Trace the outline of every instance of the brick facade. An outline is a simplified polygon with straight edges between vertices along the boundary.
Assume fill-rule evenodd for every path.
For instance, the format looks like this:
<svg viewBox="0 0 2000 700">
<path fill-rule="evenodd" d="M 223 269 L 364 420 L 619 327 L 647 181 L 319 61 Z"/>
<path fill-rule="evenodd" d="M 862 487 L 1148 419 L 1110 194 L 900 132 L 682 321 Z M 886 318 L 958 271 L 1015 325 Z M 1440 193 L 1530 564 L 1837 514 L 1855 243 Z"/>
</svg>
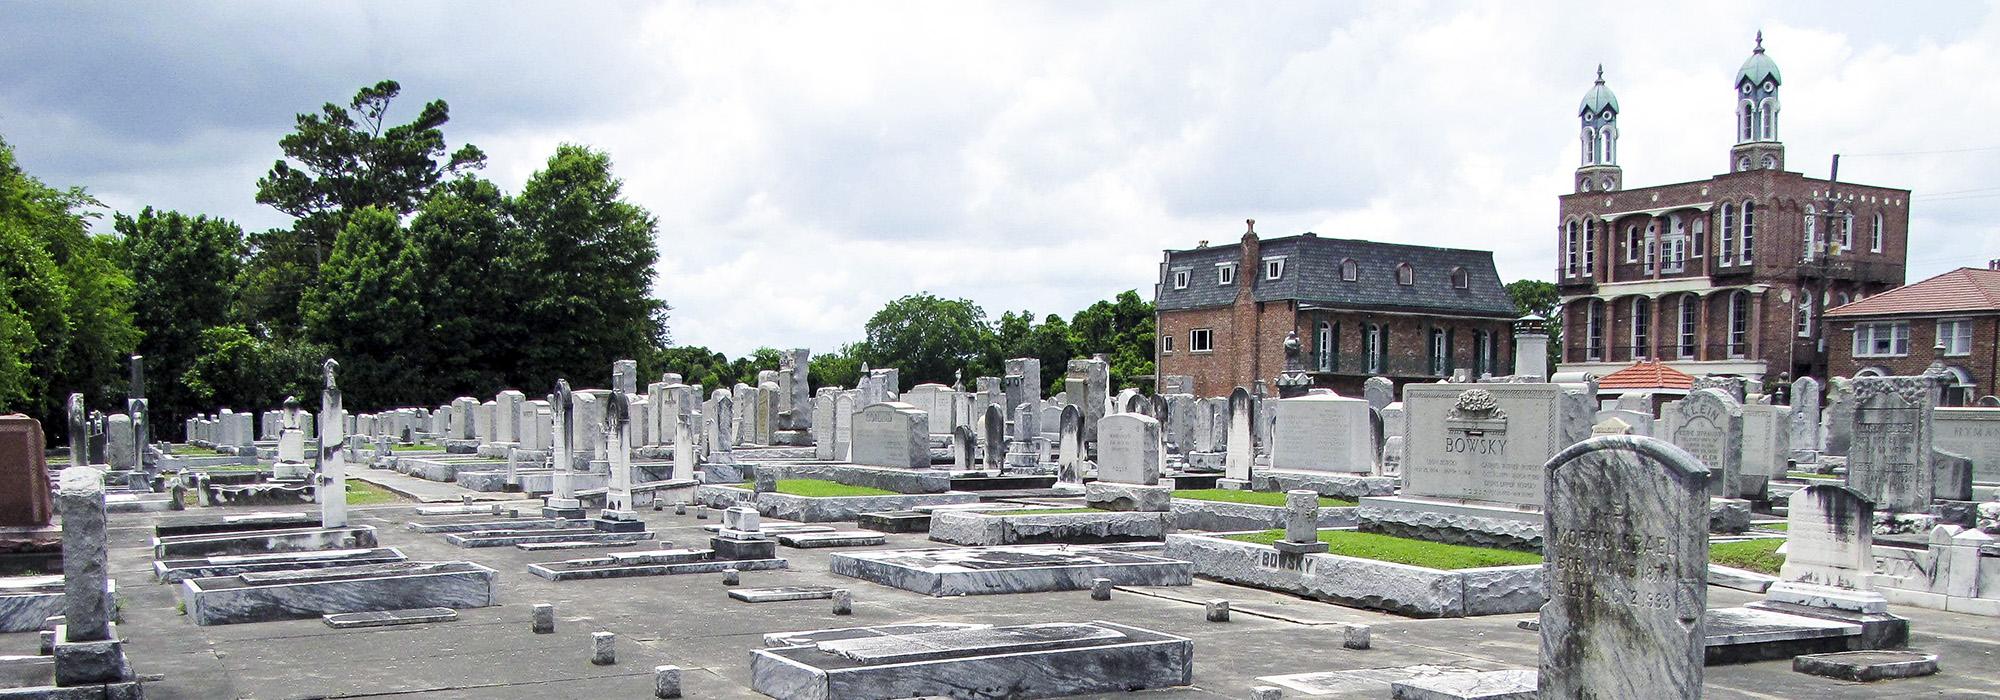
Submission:
<svg viewBox="0 0 2000 700">
<path fill-rule="evenodd" d="M 1910 376 L 1923 374 L 1934 361 L 1963 375 L 1970 382 L 1952 381 L 1956 389 L 1948 388 L 1942 401 L 1946 405 L 1969 405 L 1982 396 L 2000 394 L 2000 388 L 1996 388 L 1996 377 L 2000 377 L 2000 348 L 1995 338 L 2000 336 L 2000 310 L 1982 315 L 1959 314 L 1904 317 L 1838 318 L 1832 321 L 1829 368 L 1834 376 L 1855 376 L 1862 373 L 1893 376 Z M 1908 323 L 1908 353 L 1889 357 L 1855 356 L 1852 351 L 1855 326 L 1866 323 L 1894 323 Z M 1947 320 L 1970 320 L 1973 329 L 1969 353 L 1958 355 L 1938 352 L 1938 321 Z"/>
</svg>

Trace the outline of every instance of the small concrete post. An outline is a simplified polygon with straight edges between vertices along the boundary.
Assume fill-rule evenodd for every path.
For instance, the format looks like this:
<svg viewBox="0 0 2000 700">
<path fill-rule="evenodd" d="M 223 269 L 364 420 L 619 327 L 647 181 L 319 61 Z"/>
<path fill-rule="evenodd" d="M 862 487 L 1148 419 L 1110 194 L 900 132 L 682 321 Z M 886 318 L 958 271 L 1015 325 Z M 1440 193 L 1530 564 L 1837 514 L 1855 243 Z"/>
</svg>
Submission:
<svg viewBox="0 0 2000 700">
<path fill-rule="evenodd" d="M 606 631 L 592 633 L 593 649 L 591 663 L 595 665 L 614 665 L 616 661 L 616 652 L 615 648 L 616 634 Z"/>
<path fill-rule="evenodd" d="M 833 613 L 836 615 L 852 615 L 852 593 L 847 589 L 840 589 L 833 592 L 832 598 L 833 602 Z"/>
<path fill-rule="evenodd" d="M 1258 686 L 1252 689 L 1252 698 L 1255 700 L 1279 700 L 1282 696 L 1282 689 L 1271 686 Z"/>
<path fill-rule="evenodd" d="M 554 604 L 542 603 L 532 605 L 532 632 L 538 634 L 549 634 L 555 632 L 555 609 Z"/>
<path fill-rule="evenodd" d="M 1365 650 L 1370 648 L 1371 629 L 1368 625 L 1354 624 L 1347 627 L 1343 644 L 1346 649 Z"/>
<path fill-rule="evenodd" d="M 676 504 L 675 509 L 675 515 L 687 515 L 687 504 L 684 500 Z"/>
<path fill-rule="evenodd" d="M 709 508 L 704 505 L 696 510 L 695 514 L 696 520 L 707 520 Z"/>
<path fill-rule="evenodd" d="M 1110 578 L 1098 577 L 1092 579 L 1091 586 L 1091 599 L 1101 601 L 1109 600 L 1111 596 L 1112 586 Z"/>
<path fill-rule="evenodd" d="M 726 568 L 722 570 L 723 578 L 723 585 L 728 586 L 737 586 L 740 582 L 740 573 L 737 569 L 731 568 Z"/>
<path fill-rule="evenodd" d="M 1226 622 L 1230 620 L 1230 602 L 1225 599 L 1216 599 L 1206 602 L 1206 620 L 1212 622 Z"/>
<path fill-rule="evenodd" d="M 668 665 L 654 667 L 655 683 L 654 697 L 664 699 L 682 697 L 681 688 L 681 670 L 678 666 Z"/>
</svg>

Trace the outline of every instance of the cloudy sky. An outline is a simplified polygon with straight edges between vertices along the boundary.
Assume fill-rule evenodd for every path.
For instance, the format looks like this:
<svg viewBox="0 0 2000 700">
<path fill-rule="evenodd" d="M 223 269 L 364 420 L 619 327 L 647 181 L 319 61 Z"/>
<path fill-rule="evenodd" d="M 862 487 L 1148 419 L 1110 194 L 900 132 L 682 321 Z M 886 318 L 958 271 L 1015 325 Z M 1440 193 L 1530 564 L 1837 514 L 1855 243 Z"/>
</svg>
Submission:
<svg viewBox="0 0 2000 700">
<path fill-rule="evenodd" d="M 1266 236 L 1299 233 L 1493 249 L 1504 278 L 1549 277 L 1556 204 L 1578 159 L 1574 110 L 1600 62 L 1624 109 L 1620 157 L 1629 187 L 1704 178 L 1726 168 L 1732 121 L 1731 81 L 1759 28 L 1785 76 L 1784 132 L 1790 168 L 1824 177 L 1830 153 L 1843 152 L 1842 179 L 1915 189 L 1911 280 L 2000 255 L 2000 17 L 1992 3 L 1188 3 L 581 3 L 338 3 L 10 4 L 0 25 L 0 130 L 32 173 L 55 185 L 83 185 L 118 212 L 149 205 L 231 218 L 252 229 L 286 225 L 286 217 L 254 202 L 254 180 L 269 168 L 296 115 L 388 77 L 403 84 L 402 119 L 430 98 L 451 103 L 450 144 L 475 143 L 492 157 L 486 175 L 513 192 L 562 142 L 584 143 L 610 152 L 630 198 L 659 217 L 659 294 L 674 305 L 675 340 L 737 354 L 761 345 L 829 348 L 859 339 L 865 319 L 889 299 L 919 291 L 974 300 L 995 316 L 1008 309 L 1063 314 L 1130 288 L 1149 294 L 1162 249 L 1233 240 L 1251 217 Z"/>
</svg>

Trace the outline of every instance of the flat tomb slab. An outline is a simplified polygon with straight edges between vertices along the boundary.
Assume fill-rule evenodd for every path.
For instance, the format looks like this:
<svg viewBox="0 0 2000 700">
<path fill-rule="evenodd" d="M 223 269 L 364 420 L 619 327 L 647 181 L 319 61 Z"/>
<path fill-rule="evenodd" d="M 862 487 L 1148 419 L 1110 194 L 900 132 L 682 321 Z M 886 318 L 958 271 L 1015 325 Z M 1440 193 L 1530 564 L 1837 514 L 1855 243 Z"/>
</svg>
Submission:
<svg viewBox="0 0 2000 700">
<path fill-rule="evenodd" d="M 1937 670 L 1937 655 L 1912 651 L 1873 650 L 1804 655 L 1793 658 L 1793 671 L 1850 681 L 1863 682 L 1895 678 L 1907 678 L 1934 674 Z"/>
<path fill-rule="evenodd" d="M 1080 590 L 1089 588 L 1093 578 L 1109 578 L 1114 585 L 1154 586 L 1189 585 L 1193 577 L 1189 562 L 1143 553 L 1098 547 L 1062 545 L 1015 545 L 1009 546 L 853 552 L 834 553 L 830 565 L 831 572 L 932 596 L 971 595 Z"/>
<path fill-rule="evenodd" d="M 803 549 L 866 546 L 880 545 L 886 543 L 886 536 L 880 532 L 847 530 L 810 533 L 782 533 L 777 535 L 778 542 L 784 546 Z"/>
<path fill-rule="evenodd" d="M 890 533 L 928 532 L 932 515 L 928 513 L 912 510 L 906 511 L 889 511 L 862 513 L 857 515 L 856 525 L 860 528 Z"/>
<path fill-rule="evenodd" d="M 1391 682 L 1391 700 L 1535 700 L 1539 697 L 1538 686 L 1538 674 L 1536 670 L 1514 669 L 1462 674 L 1446 674 Z"/>
<path fill-rule="evenodd" d="M 340 549 L 372 548 L 378 546 L 375 527 L 362 525 L 336 528 L 309 528 L 265 530 L 247 532 L 187 535 L 154 538 L 154 555 L 156 559 L 209 557 L 213 556 L 312 551 Z"/>
<path fill-rule="evenodd" d="M 1102 621 L 1086 623 L 1051 623 L 869 636 L 821 641 L 806 645 L 752 651 L 753 689 L 774 697 L 808 697 L 834 699 L 926 696 L 1042 698 L 1094 693 L 1118 693 L 1191 684 L 1193 643 L 1185 638 Z"/>
<path fill-rule="evenodd" d="M 731 599 L 752 603 L 775 602 L 806 600 L 831 599 L 839 588 L 827 586 L 785 586 L 764 588 L 740 588 L 732 589 L 727 593 Z"/>
<path fill-rule="evenodd" d="M 713 573 L 732 568 L 742 571 L 785 569 L 789 563 L 781 558 L 740 560 L 710 559 L 713 550 L 683 550 L 617 553 L 610 557 L 599 557 L 533 564 L 529 566 L 530 573 L 548 580 L 559 581 L 707 573 Z"/>
<path fill-rule="evenodd" d="M 181 582 L 181 596 L 190 618 L 198 625 L 230 624 L 316 617 L 326 614 L 426 607 L 467 608 L 485 607 L 496 604 L 494 584 L 498 572 L 473 562 L 408 562 L 285 572 L 265 572 L 227 577 L 191 579 Z"/>
<path fill-rule="evenodd" d="M 447 522 L 437 523 L 413 522 L 406 524 L 409 530 L 422 533 L 470 533 L 486 531 L 520 531 L 575 528 L 575 522 L 567 519 L 557 518 L 519 518 L 515 519 L 491 520 L 482 519 L 466 522 Z"/>
<path fill-rule="evenodd" d="M 192 578 L 224 577 L 247 573 L 280 570 L 322 568 L 399 562 L 408 559 L 400 550 L 393 548 L 358 548 L 305 552 L 235 555 L 155 561 L 154 567 L 156 576 L 161 582 L 174 583 Z"/>
<path fill-rule="evenodd" d="M 154 525 L 155 537 L 166 537 L 276 529 L 294 529 L 318 526 L 320 519 L 318 514 L 311 512 L 258 512 L 254 513 L 192 515 L 165 519 Z"/>
<path fill-rule="evenodd" d="M 375 611 L 328 614 L 321 617 L 327 626 L 337 629 L 345 629 L 456 621 L 459 616 L 454 609 L 440 607 L 430 607 L 414 609 Z"/>
<path fill-rule="evenodd" d="M 763 644 L 769 647 L 805 646 L 827 641 L 868 637 L 893 636 L 952 630 L 980 629 L 993 626 L 988 624 L 938 622 L 934 623 L 911 623 L 835 629 L 769 633 L 764 635 Z"/>
<path fill-rule="evenodd" d="M 574 542 L 582 541 L 616 543 L 626 543 L 654 539 L 655 533 L 648 531 L 626 532 L 605 532 L 592 527 L 559 529 L 492 531 L 472 533 L 457 533 L 445 535 L 447 542 L 463 548 L 472 548 L 514 546 L 525 543 Z"/>
</svg>

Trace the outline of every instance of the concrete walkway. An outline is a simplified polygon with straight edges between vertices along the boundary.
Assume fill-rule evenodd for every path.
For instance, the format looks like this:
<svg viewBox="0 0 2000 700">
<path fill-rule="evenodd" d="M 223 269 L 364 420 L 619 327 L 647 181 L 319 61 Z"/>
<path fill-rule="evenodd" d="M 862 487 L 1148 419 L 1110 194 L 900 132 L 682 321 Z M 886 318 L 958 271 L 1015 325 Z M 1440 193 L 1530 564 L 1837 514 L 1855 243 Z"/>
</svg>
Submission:
<svg viewBox="0 0 2000 700">
<path fill-rule="evenodd" d="M 453 483 L 437 482 L 410 476 L 386 469 L 350 468 L 347 476 L 379 486 L 421 503 L 458 503 L 468 496 L 475 501 L 509 501 L 527 498 L 527 494 L 472 491 Z"/>
</svg>

